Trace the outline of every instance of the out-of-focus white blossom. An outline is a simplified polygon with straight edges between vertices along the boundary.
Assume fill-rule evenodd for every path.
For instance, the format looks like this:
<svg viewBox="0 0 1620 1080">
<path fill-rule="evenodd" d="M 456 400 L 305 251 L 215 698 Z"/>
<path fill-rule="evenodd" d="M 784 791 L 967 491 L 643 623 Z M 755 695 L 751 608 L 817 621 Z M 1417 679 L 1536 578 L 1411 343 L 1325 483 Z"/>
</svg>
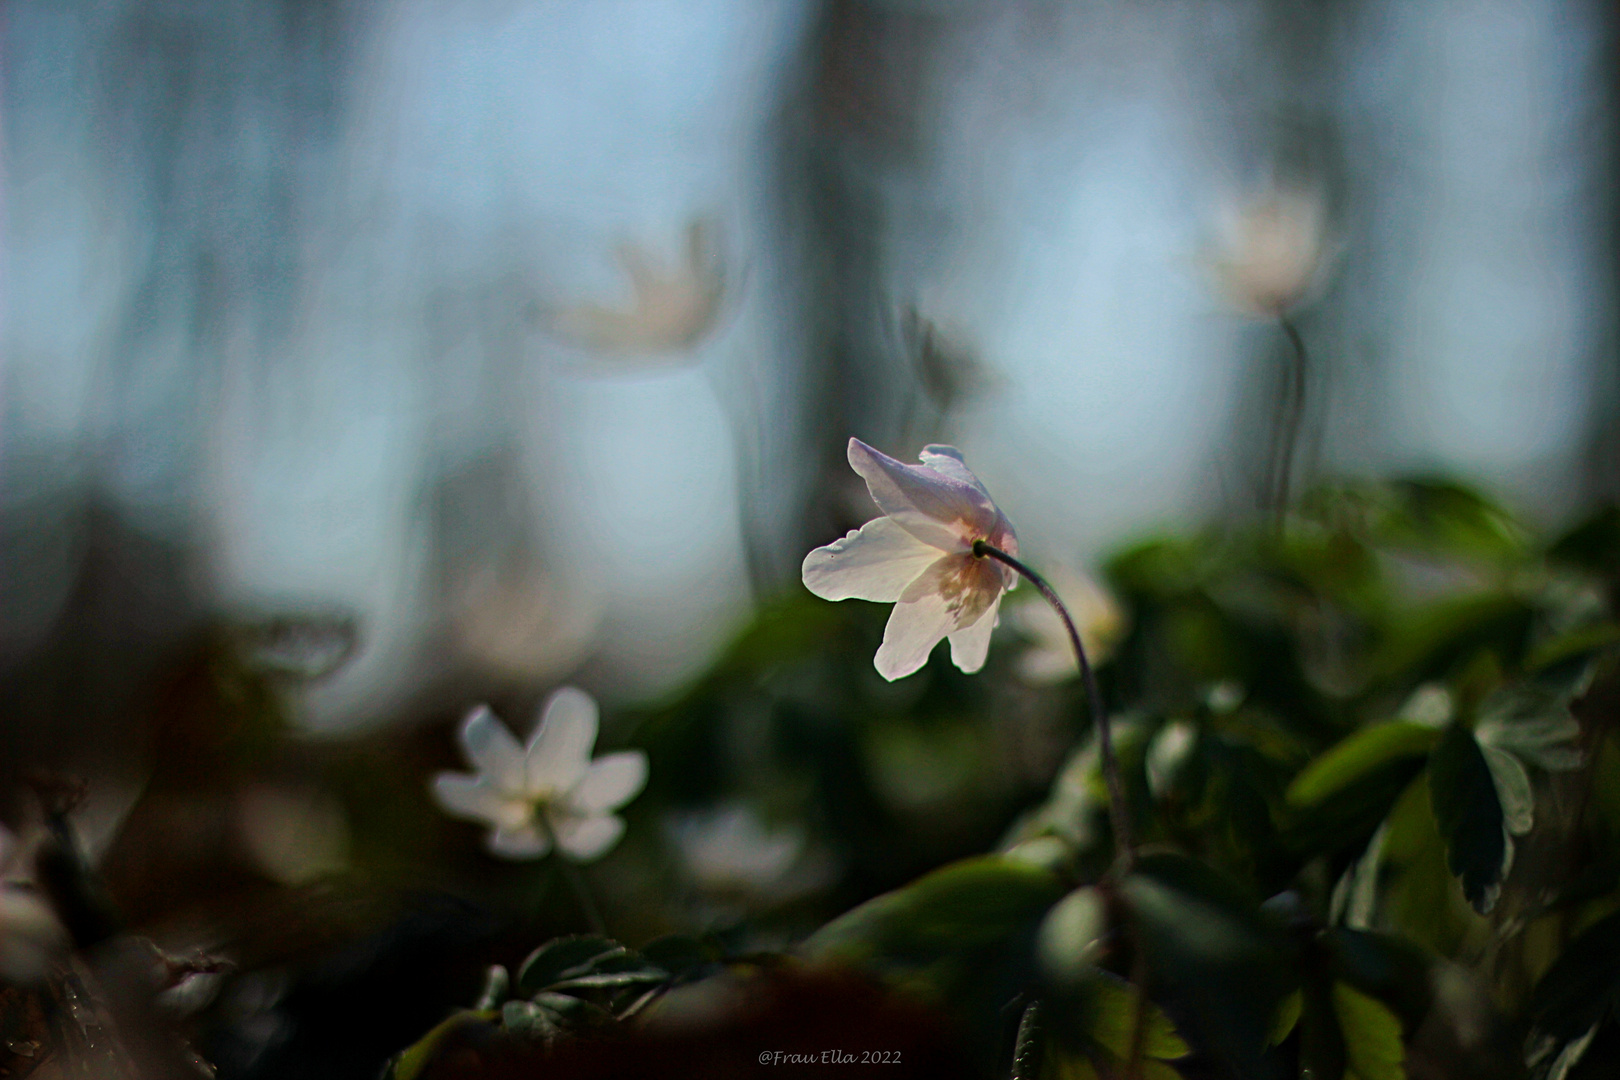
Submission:
<svg viewBox="0 0 1620 1080">
<path fill-rule="evenodd" d="M 451 815 L 491 825 L 488 847 L 493 854 L 510 859 L 536 859 L 550 852 L 553 836 L 564 853 L 579 862 L 598 858 L 616 845 L 626 825 L 614 812 L 639 794 L 647 779 L 647 757 L 639 750 L 617 752 L 593 761 L 591 755 L 598 733 L 598 710 L 595 701 L 581 690 L 567 686 L 551 695 L 542 708 L 540 723 L 526 745 L 521 747 L 506 726 L 484 705 L 472 711 L 458 733 L 468 761 L 478 770 L 476 774 L 440 773 L 432 786 L 439 804 Z"/>
<path fill-rule="evenodd" d="M 1106 662 L 1129 626 L 1124 610 L 1110 592 L 1088 575 L 1057 566 L 1044 575 L 1070 612 L 1090 661 L 1094 666 Z M 1031 644 L 1017 659 L 1020 678 L 1033 685 L 1045 685 L 1064 681 L 1078 675 L 1078 664 L 1068 635 L 1058 614 L 1048 603 L 1031 601 L 1009 609 L 1007 621 L 1009 625 L 1031 639 Z"/>
<path fill-rule="evenodd" d="M 700 892 L 721 897 L 779 901 L 801 895 L 825 884 L 831 867 L 808 848 L 804 829 L 795 825 L 768 826 L 746 805 L 731 802 L 708 811 L 683 814 L 672 818 L 667 827 L 686 871 Z"/>
<path fill-rule="evenodd" d="M 1209 259 L 1221 289 L 1236 306 L 1250 314 L 1271 318 L 1282 317 L 1316 291 L 1328 262 L 1326 208 L 1321 192 L 1312 189 L 1269 186 L 1247 200 L 1227 205 L 1217 214 L 1215 243 Z"/>
<path fill-rule="evenodd" d="M 803 582 L 810 591 L 828 600 L 859 599 L 895 604 L 874 664 L 885 679 L 894 680 L 919 670 L 940 640 L 950 639 L 952 661 L 964 672 L 978 672 L 985 660 L 1003 592 L 1016 585 L 1016 574 L 1007 566 L 972 551 L 980 539 L 1012 555 L 1018 551 L 1012 527 L 954 447 L 934 445 L 923 448 L 920 465 L 906 465 L 852 438 L 847 457 L 884 514 L 835 542 L 811 551 L 802 565 Z"/>
<path fill-rule="evenodd" d="M 724 290 L 724 274 L 715 249 L 713 223 L 698 218 L 688 226 L 684 264 L 670 270 L 654 254 L 635 242 L 621 243 L 617 254 L 633 288 L 633 299 L 629 307 L 610 307 L 594 304 L 583 304 L 558 310 L 552 316 L 553 329 L 571 341 L 599 353 L 625 355 L 662 353 L 689 350 L 709 332 L 716 320 Z"/>
<path fill-rule="evenodd" d="M 1150 742 L 1144 761 L 1149 787 L 1155 798 L 1164 798 L 1174 787 L 1197 741 L 1198 729 L 1186 721 L 1178 720 L 1163 725 Z"/>
</svg>

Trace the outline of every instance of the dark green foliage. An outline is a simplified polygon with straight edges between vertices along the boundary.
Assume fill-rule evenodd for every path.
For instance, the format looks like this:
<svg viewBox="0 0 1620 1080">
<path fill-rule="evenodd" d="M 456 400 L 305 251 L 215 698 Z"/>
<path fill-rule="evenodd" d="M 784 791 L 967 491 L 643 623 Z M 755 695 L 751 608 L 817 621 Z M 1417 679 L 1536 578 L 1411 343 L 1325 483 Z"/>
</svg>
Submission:
<svg viewBox="0 0 1620 1080">
<path fill-rule="evenodd" d="M 1076 684 L 1033 686 L 1017 679 L 1017 635 L 1003 630 L 982 674 L 965 677 L 938 654 L 919 675 L 889 685 L 870 668 L 888 608 L 790 596 L 770 606 L 703 678 L 669 701 L 631 716 L 632 740 L 652 756 L 652 778 L 620 853 L 649 883 L 608 915 L 616 933 L 627 920 L 652 942 L 637 952 L 600 936 L 557 937 L 528 957 L 514 982 L 429 1038 L 464 1043 L 496 1037 L 556 1047 L 637 1030 L 661 1000 L 721 991 L 746 972 L 855 972 L 942 1015 L 967 1046 L 962 1068 L 1020 1080 L 1094 1080 L 1136 1071 L 1143 1079 L 1398 1080 L 1420 1074 L 1579 1080 L 1620 1064 L 1620 759 L 1606 734 L 1620 714 L 1620 629 L 1612 605 L 1620 564 L 1620 517 L 1601 513 L 1549 546 L 1482 496 L 1446 481 L 1343 484 L 1309 493 L 1283 529 L 1224 529 L 1139 543 L 1109 562 L 1109 582 L 1130 613 L 1129 630 L 1100 670 L 1139 848 L 1133 864 L 1115 850 L 1089 714 Z M 839 872 L 821 891 L 703 921 L 686 911 L 653 827 L 659 812 L 709 804 L 739 797 L 805 829 L 835 857 Z"/>
<path fill-rule="evenodd" d="M 1461 882 L 1466 897 L 1480 914 L 1488 914 L 1496 903 L 1509 852 L 1502 808 L 1486 760 L 1471 731 L 1456 724 L 1449 727 L 1430 758 L 1429 773 L 1431 798 L 1439 828 L 1447 843 L 1448 865 Z"/>
</svg>

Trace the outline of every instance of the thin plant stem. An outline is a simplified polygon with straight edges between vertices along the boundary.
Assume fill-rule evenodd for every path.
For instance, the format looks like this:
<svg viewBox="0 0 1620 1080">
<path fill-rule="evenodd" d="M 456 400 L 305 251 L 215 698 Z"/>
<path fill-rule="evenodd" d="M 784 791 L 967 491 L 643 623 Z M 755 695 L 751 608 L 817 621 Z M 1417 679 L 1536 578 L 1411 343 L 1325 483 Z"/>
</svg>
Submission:
<svg viewBox="0 0 1620 1080">
<path fill-rule="evenodd" d="M 1283 390 L 1284 400 L 1278 425 L 1275 465 L 1275 487 L 1268 494 L 1272 501 L 1279 532 L 1285 519 L 1291 496 L 1293 463 L 1304 413 L 1308 362 L 1308 354 L 1301 334 L 1292 321 L 1285 316 L 1279 316 L 1279 323 L 1291 346 L 1291 353 Z"/>
<path fill-rule="evenodd" d="M 975 556 L 992 558 L 1006 565 L 1029 581 L 1057 612 L 1067 632 L 1077 658 L 1090 710 L 1096 729 L 1102 769 L 1109 796 L 1109 813 L 1117 857 L 1123 871 L 1128 872 L 1135 861 L 1132 834 L 1122 780 L 1112 741 L 1110 723 L 1096 678 L 1071 615 L 1054 590 L 1045 579 L 1015 557 L 983 540 L 976 540 L 972 549 Z"/>
<path fill-rule="evenodd" d="M 561 868 L 562 875 L 567 882 L 588 922 L 593 933 L 604 937 L 608 936 L 605 923 L 579 868 L 568 858 L 559 845 L 556 835 L 543 811 L 535 815 L 544 834 L 550 842 L 552 850 Z"/>
</svg>

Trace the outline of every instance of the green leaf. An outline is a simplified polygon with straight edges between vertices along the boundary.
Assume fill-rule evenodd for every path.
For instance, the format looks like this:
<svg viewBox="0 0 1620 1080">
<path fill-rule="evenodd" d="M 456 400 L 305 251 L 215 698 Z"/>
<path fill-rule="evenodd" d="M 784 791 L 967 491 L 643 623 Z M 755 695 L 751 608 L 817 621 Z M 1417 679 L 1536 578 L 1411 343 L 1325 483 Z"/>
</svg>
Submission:
<svg viewBox="0 0 1620 1080">
<path fill-rule="evenodd" d="M 724 959 L 722 952 L 710 942 L 682 935 L 669 935 L 654 940 L 641 948 L 640 953 L 647 961 L 669 972 L 673 980 L 680 981 L 704 976 L 714 970 Z"/>
<path fill-rule="evenodd" d="M 530 954 L 519 970 L 518 990 L 525 998 L 570 979 L 590 974 L 610 960 L 629 955 L 629 950 L 611 939 L 594 935 L 577 935 L 554 939 Z"/>
<path fill-rule="evenodd" d="M 1272 1027 L 1267 1037 L 1267 1046 L 1277 1046 L 1287 1039 L 1299 1021 L 1303 1006 L 1304 996 L 1302 990 L 1296 990 L 1283 998 L 1277 1009 Z"/>
<path fill-rule="evenodd" d="M 1587 572 L 1607 577 L 1620 575 L 1620 507 L 1611 504 L 1601 508 L 1552 545 L 1548 552 L 1549 560 L 1576 567 Z"/>
<path fill-rule="evenodd" d="M 1573 940 L 1537 983 L 1530 1002 L 1531 1046 L 1543 1043 L 1556 1047 L 1576 1040 L 1602 1020 L 1620 991 L 1620 911 L 1595 922 Z"/>
<path fill-rule="evenodd" d="M 1091 1007 L 1090 1037 L 1121 1060 L 1129 1060 L 1139 1010 L 1143 1010 L 1142 1055 L 1148 1058 L 1168 1060 L 1184 1057 L 1192 1051 L 1177 1032 L 1170 1019 L 1158 1005 L 1144 998 L 1137 986 L 1108 973 L 1100 973 L 1088 985 Z"/>
<path fill-rule="evenodd" d="M 1155 986 L 1165 988 L 1164 1002 L 1190 1025 L 1183 1033 L 1196 1044 L 1220 1052 L 1240 1074 L 1254 1072 L 1280 1002 L 1287 990 L 1287 967 L 1255 903 L 1215 870 L 1182 855 L 1153 854 L 1139 858 L 1136 870 L 1121 883 L 1120 889 Z"/>
<path fill-rule="evenodd" d="M 1330 952 L 1334 977 L 1386 1003 L 1414 1029 L 1428 1013 L 1432 1003 L 1431 958 L 1422 948 L 1405 938 L 1368 930 L 1334 927 L 1324 932 L 1321 939 Z"/>
<path fill-rule="evenodd" d="M 1043 868 L 999 856 L 983 856 L 960 861 L 930 873 L 901 888 L 868 901 L 823 927 L 805 943 L 811 957 L 845 959 L 856 963 L 877 958 L 922 960 L 995 944 L 1028 927 L 1064 893 L 1060 878 Z"/>
<path fill-rule="evenodd" d="M 493 1033 L 498 1012 L 476 1012 L 463 1010 L 455 1013 L 432 1029 L 421 1039 L 394 1058 L 386 1074 L 390 1080 L 418 1080 L 442 1052 L 470 1041 L 475 1042 Z"/>
<path fill-rule="evenodd" d="M 1094 886 L 1084 886 L 1070 893 L 1052 907 L 1041 924 L 1037 937 L 1037 955 L 1045 972 L 1059 983 L 1074 983 L 1090 975 L 1104 950 L 1102 939 L 1108 930 L 1106 897 Z"/>
<path fill-rule="evenodd" d="M 1298 774 L 1288 788 L 1286 798 L 1293 806 L 1304 807 L 1319 803 L 1387 763 L 1406 758 L 1420 757 L 1428 753 L 1440 738 L 1439 732 L 1424 725 L 1403 721 L 1390 721 L 1372 725 L 1357 731 L 1315 759 Z"/>
<path fill-rule="evenodd" d="M 1343 1036 L 1346 1058 L 1345 1080 L 1406 1080 L 1404 1047 L 1400 1020 L 1386 1005 L 1342 982 L 1335 982 L 1332 991 L 1333 1006 Z"/>
<path fill-rule="evenodd" d="M 1496 691 L 1482 703 L 1474 735 L 1482 745 L 1508 752 L 1521 760 L 1550 771 L 1574 769 L 1581 764 L 1580 753 L 1568 744 L 1579 736 L 1579 724 L 1569 710 L 1569 696 L 1528 683 Z"/>
<path fill-rule="evenodd" d="M 1511 864 L 1512 847 L 1503 809 L 1490 766 L 1472 732 L 1458 724 L 1451 725 L 1431 755 L 1429 765 L 1431 804 L 1440 833 L 1446 842 L 1448 867 L 1461 883 L 1465 896 L 1476 911 L 1485 915 L 1494 907 L 1502 880 Z"/>
</svg>

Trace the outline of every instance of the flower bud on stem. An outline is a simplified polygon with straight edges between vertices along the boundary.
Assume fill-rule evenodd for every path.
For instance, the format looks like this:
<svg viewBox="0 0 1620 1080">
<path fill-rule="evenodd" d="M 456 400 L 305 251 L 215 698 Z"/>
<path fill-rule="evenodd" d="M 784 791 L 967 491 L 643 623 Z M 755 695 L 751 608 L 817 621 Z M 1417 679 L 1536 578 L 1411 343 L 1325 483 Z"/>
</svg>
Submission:
<svg viewBox="0 0 1620 1080">
<path fill-rule="evenodd" d="M 1054 608 L 1062 621 L 1076 654 L 1090 711 L 1096 728 L 1102 769 L 1109 796 L 1109 812 L 1119 869 L 1128 873 L 1134 862 L 1134 850 L 1128 811 L 1118 764 L 1112 742 L 1110 725 L 1098 684 L 1072 617 L 1051 586 L 1038 574 L 1015 557 L 983 540 L 976 540 L 972 549 L 976 557 L 996 559 L 1029 581 Z"/>
</svg>

